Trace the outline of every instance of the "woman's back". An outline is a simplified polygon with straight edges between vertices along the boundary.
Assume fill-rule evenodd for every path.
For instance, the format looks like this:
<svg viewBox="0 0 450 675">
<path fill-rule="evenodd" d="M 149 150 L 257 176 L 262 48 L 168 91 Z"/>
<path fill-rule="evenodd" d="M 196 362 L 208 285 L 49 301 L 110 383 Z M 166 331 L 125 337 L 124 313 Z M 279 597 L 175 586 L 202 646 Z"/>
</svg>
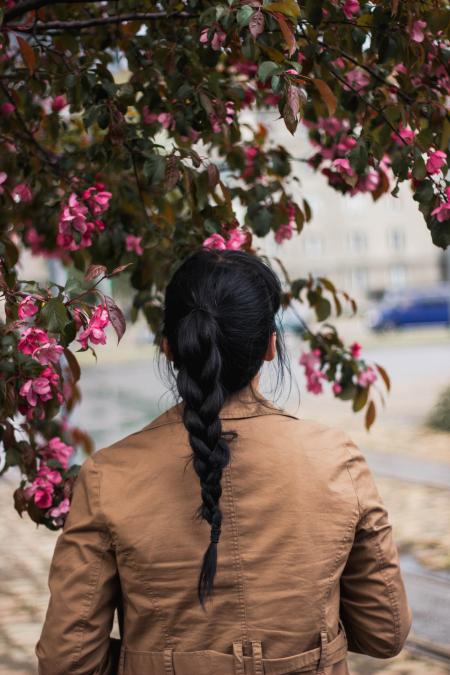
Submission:
<svg viewBox="0 0 450 675">
<path fill-rule="evenodd" d="M 343 431 L 311 421 L 299 419 L 271 405 L 235 398 L 225 403 L 221 415 L 223 430 L 237 432 L 229 465 L 223 470 L 221 507 L 223 517 L 214 596 L 202 610 L 197 597 L 198 566 L 208 534 L 208 525 L 193 518 L 198 502 L 198 486 L 189 456 L 189 440 L 182 422 L 182 405 L 174 406 L 144 429 L 95 454 L 83 467 L 70 515 L 52 567 L 52 598 L 46 623 L 37 651 L 43 672 L 90 673 L 107 657 L 108 637 L 104 630 L 104 619 L 114 611 L 120 581 L 124 613 L 123 673 L 130 674 L 173 672 L 188 675 L 235 673 L 241 645 L 246 663 L 247 646 L 261 647 L 263 672 L 290 673 L 317 669 L 322 637 L 329 673 L 345 673 L 346 644 L 339 621 L 340 613 L 352 648 L 384 658 L 399 652 L 409 630 L 410 616 L 386 513 L 360 451 Z M 74 618 L 84 612 L 83 630 L 74 630 Z M 56 653 L 60 670 L 51 670 Z M 286 658 L 297 656 L 297 660 L 286 664 Z"/>
<path fill-rule="evenodd" d="M 145 428 L 92 456 L 82 468 L 75 487 L 71 510 L 55 550 L 50 576 L 51 601 L 37 650 L 41 675 L 112 675 L 118 645 L 109 639 L 115 608 L 123 618 L 118 675 L 231 675 L 321 672 L 336 675 L 346 674 L 346 627 L 350 649 L 381 657 L 397 654 L 406 637 L 411 622 L 388 517 L 360 451 L 342 431 L 289 415 L 262 398 L 257 388 L 262 364 L 277 358 L 281 375 L 286 359 L 282 330 L 276 325 L 282 298 L 282 285 L 272 270 L 256 257 L 241 251 L 198 251 L 187 258 L 174 274 L 166 290 L 161 344 L 181 402 Z"/>
</svg>

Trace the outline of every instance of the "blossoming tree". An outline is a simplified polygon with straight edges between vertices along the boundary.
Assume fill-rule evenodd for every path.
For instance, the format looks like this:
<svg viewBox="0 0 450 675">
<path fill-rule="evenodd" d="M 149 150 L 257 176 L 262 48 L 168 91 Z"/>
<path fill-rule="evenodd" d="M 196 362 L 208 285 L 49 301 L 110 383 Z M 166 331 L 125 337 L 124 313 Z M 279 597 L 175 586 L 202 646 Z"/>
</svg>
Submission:
<svg viewBox="0 0 450 675">
<path fill-rule="evenodd" d="M 285 246 L 312 216 L 306 193 L 300 202 L 292 197 L 293 164 L 288 148 L 273 144 L 263 125 L 242 126 L 239 113 L 245 109 L 278 108 L 282 124 L 294 135 L 299 124 L 306 125 L 311 143 L 309 164 L 343 194 L 369 193 L 375 201 L 407 180 L 435 245 L 445 249 L 450 240 L 450 188 L 446 180 L 450 126 L 448 112 L 448 7 L 445 0 L 259 0 L 136 2 L 80 2 L 76 0 L 10 0 L 0 3 L 0 281 L 4 312 L 0 328 L 0 432 L 3 444 L 3 471 L 18 465 L 23 479 L 15 494 L 16 510 L 53 529 L 63 525 L 77 468 L 70 463 L 75 447 L 90 444 L 87 435 L 69 425 L 68 414 L 78 398 L 79 366 L 74 352 L 103 344 L 108 322 L 121 338 L 126 324 L 117 304 L 100 290 L 102 278 L 123 274 L 133 290 L 132 319 L 142 313 L 157 336 L 165 283 L 178 261 L 196 246 L 242 249 L 259 253 L 253 237 L 271 234 Z M 375 419 L 375 393 L 380 382 L 389 388 L 389 378 L 380 365 L 365 363 L 359 344 L 345 345 L 328 318 L 348 304 L 355 311 L 355 301 L 327 277 L 285 278 L 284 305 L 295 298 L 314 308 L 320 328 L 304 327 L 309 349 L 300 356 L 311 392 L 320 393 L 327 382 L 335 397 L 350 401 L 354 411 L 364 410 L 367 429 Z M 68 283 L 48 286 L 20 278 L 17 264 L 24 247 L 37 256 L 58 258 L 68 269 Z M 86 275 L 83 283 L 76 282 L 70 272 L 74 267 Z M 127 77 L 114 77 L 119 67 Z"/>
</svg>

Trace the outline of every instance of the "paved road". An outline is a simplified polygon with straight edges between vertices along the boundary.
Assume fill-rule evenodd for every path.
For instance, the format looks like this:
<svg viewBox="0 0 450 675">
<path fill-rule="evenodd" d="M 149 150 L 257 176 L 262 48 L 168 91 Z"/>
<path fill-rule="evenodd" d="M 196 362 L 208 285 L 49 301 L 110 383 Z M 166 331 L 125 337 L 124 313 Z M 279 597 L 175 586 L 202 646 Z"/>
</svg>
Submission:
<svg viewBox="0 0 450 675">
<path fill-rule="evenodd" d="M 390 453 L 363 449 L 364 454 L 369 465 L 375 474 L 382 476 L 395 478 L 428 486 L 450 490 L 450 464 L 443 462 L 427 460 L 401 454 Z"/>
</svg>

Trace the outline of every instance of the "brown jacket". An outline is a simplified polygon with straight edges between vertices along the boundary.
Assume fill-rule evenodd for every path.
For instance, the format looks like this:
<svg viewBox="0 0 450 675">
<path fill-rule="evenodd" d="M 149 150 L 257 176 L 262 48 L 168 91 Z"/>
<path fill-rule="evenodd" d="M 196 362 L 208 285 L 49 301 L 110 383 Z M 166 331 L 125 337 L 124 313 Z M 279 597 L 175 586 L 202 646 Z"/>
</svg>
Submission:
<svg viewBox="0 0 450 675">
<path fill-rule="evenodd" d="M 388 516 L 362 453 L 344 431 L 311 420 L 300 419 L 268 403 L 244 402 L 233 398 L 222 409 L 223 429 L 237 431 L 239 437 L 231 443 L 232 458 L 223 475 L 221 505 L 223 519 L 214 596 L 203 611 L 197 599 L 197 582 L 201 560 L 210 538 L 210 526 L 193 518 L 200 501 L 200 482 L 193 471 L 187 434 L 180 418 L 181 404 L 172 407 L 145 428 L 96 453 L 84 463 L 77 481 L 70 514 L 57 542 L 49 578 L 51 597 L 42 634 L 36 648 L 41 675 L 106 675 L 113 671 L 109 637 L 115 608 L 122 592 L 124 611 L 124 631 L 119 668 L 120 675 L 223 675 L 321 673 L 328 675 L 347 675 L 346 648 L 381 658 L 398 654 L 410 630 L 411 618 Z"/>
</svg>

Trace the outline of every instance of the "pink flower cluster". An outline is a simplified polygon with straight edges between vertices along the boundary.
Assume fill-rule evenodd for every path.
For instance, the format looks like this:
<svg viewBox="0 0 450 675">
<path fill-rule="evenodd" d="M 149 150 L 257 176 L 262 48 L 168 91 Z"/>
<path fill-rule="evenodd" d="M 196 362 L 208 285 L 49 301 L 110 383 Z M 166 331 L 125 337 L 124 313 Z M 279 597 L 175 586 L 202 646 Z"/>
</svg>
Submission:
<svg viewBox="0 0 450 675">
<path fill-rule="evenodd" d="M 25 488 L 24 492 L 27 499 L 33 499 L 38 508 L 47 509 L 52 506 L 55 485 L 59 485 L 62 481 L 61 475 L 58 471 L 50 469 L 46 464 L 41 464 L 36 477 L 31 484 L 31 485 Z"/>
<path fill-rule="evenodd" d="M 259 153 L 259 148 L 255 145 L 247 145 L 244 147 L 245 165 L 241 175 L 245 179 L 249 179 L 254 176 L 255 164 L 256 159 Z"/>
<path fill-rule="evenodd" d="M 125 247 L 128 252 L 135 252 L 139 256 L 143 255 L 144 251 L 141 245 L 142 240 L 142 236 L 138 236 L 129 234 L 125 238 Z"/>
<path fill-rule="evenodd" d="M 25 320 L 35 315 L 39 310 L 39 309 L 36 303 L 36 299 L 33 295 L 28 295 L 19 303 L 18 310 L 18 316 L 20 320 Z"/>
<path fill-rule="evenodd" d="M 99 218 L 109 207 L 109 202 L 112 196 L 110 192 L 104 190 L 104 184 L 98 183 L 83 192 L 81 197 L 75 193 L 71 193 L 67 201 L 63 206 L 61 210 L 58 226 L 57 245 L 72 251 L 92 246 L 92 235 L 96 232 L 104 231 L 105 225 Z"/>
<path fill-rule="evenodd" d="M 87 326 L 79 335 L 78 339 L 83 349 L 87 349 L 89 341 L 90 342 L 95 345 L 100 344 L 105 344 L 107 339 L 104 330 L 109 322 L 109 316 L 106 305 L 97 305 L 92 316 L 91 317 Z"/>
<path fill-rule="evenodd" d="M 420 43 L 424 41 L 425 37 L 424 30 L 427 25 L 426 21 L 420 20 L 415 20 L 411 25 L 408 31 L 410 38 L 415 42 Z"/>
<path fill-rule="evenodd" d="M 345 0 L 342 10 L 344 14 L 348 21 L 352 21 L 356 14 L 358 14 L 360 10 L 360 5 L 358 0 Z"/>
<path fill-rule="evenodd" d="M 357 380 L 357 384 L 365 388 L 370 386 L 377 378 L 377 374 L 373 368 L 368 366 L 358 374 Z"/>
<path fill-rule="evenodd" d="M 323 388 L 321 381 L 323 379 L 328 379 L 326 374 L 321 369 L 321 349 L 314 349 L 309 352 L 303 352 L 300 357 L 299 362 L 304 368 L 307 384 L 307 390 L 314 394 L 322 394 Z"/>
<path fill-rule="evenodd" d="M 239 229 L 235 228 L 229 232 L 228 239 L 218 233 L 214 233 L 203 242 L 203 248 L 226 250 L 224 249 L 234 250 L 239 250 L 246 241 L 247 237 L 246 233 Z"/>
<path fill-rule="evenodd" d="M 450 185 L 445 190 L 446 201 L 442 201 L 440 205 L 432 211 L 432 215 L 435 216 L 438 222 L 444 222 L 450 219 Z"/>
<path fill-rule="evenodd" d="M 71 446 L 64 443 L 57 435 L 49 440 L 46 446 L 39 450 L 39 454 L 45 461 L 54 460 L 58 461 L 65 470 L 68 468 L 68 463 L 70 458 L 74 452 L 74 448 Z"/>
<path fill-rule="evenodd" d="M 280 226 L 275 233 L 274 237 L 276 242 L 279 244 L 288 239 L 291 239 L 294 232 L 296 228 L 295 213 L 295 207 L 293 204 L 289 204 L 287 208 L 287 213 L 288 221 Z"/>
<path fill-rule="evenodd" d="M 223 115 L 220 115 L 217 110 L 209 115 L 211 126 L 214 133 L 220 133 L 223 123 L 228 125 L 233 122 L 235 114 L 235 107 L 233 101 L 225 101 L 225 109 Z M 215 99 L 212 104 L 217 103 Z"/>
<path fill-rule="evenodd" d="M 206 45 L 209 43 L 211 48 L 216 51 L 220 50 L 223 44 L 226 39 L 226 33 L 220 28 L 214 29 L 210 39 L 208 35 L 210 30 L 209 28 L 204 28 L 201 32 L 199 42 Z"/>
<path fill-rule="evenodd" d="M 155 122 L 159 122 L 165 129 L 169 130 L 173 130 L 175 127 L 175 119 L 172 113 L 166 112 L 154 113 L 150 111 L 149 107 L 145 105 L 142 110 L 142 119 L 145 124 L 151 124 Z"/>
<path fill-rule="evenodd" d="M 441 170 L 443 166 L 447 163 L 447 157 L 445 152 L 440 150 L 435 151 L 429 150 L 428 154 L 428 158 L 426 164 L 426 168 L 427 172 L 431 175 L 438 174 Z"/>
<path fill-rule="evenodd" d="M 24 398 L 26 402 L 25 408 L 19 411 L 26 413 L 28 419 L 32 419 L 34 410 L 55 397 L 60 405 L 63 401 L 62 394 L 57 389 L 59 385 L 60 377 L 52 368 L 46 367 L 37 377 L 28 379 L 19 389 L 20 396 Z M 43 419 L 45 411 L 41 410 L 38 418 Z"/>
<path fill-rule="evenodd" d="M 29 355 L 36 360 L 42 365 L 48 366 L 53 363 L 57 364 L 63 352 L 63 347 L 57 343 L 56 339 L 49 336 L 43 329 L 32 326 L 24 330 L 21 335 L 18 345 L 18 350 L 24 354 Z M 28 303 L 28 312 L 33 310 L 31 303 Z M 21 304 L 25 303 L 31 296 L 27 296 Z"/>
</svg>

